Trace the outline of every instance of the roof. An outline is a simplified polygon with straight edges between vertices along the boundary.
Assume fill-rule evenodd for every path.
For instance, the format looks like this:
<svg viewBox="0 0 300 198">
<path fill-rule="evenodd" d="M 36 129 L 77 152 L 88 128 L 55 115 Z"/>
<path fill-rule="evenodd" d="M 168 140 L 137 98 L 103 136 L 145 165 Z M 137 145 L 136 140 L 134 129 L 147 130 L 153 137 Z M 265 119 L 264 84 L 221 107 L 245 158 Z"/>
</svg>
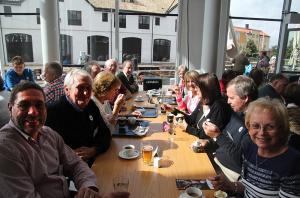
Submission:
<svg viewBox="0 0 300 198">
<path fill-rule="evenodd" d="M 133 3 L 120 1 L 119 4 L 119 10 L 133 12 L 144 12 L 149 13 L 166 14 L 171 10 L 178 4 L 178 0 L 133 0 L 134 2 Z M 113 0 L 85 0 L 89 3 L 96 9 L 115 9 L 115 1 Z"/>
<path fill-rule="evenodd" d="M 259 32 L 260 37 L 261 36 L 270 37 L 268 34 L 260 30 L 247 28 L 239 27 L 234 27 L 234 31 L 239 32 L 248 33 L 252 33 L 254 31 Z"/>
</svg>

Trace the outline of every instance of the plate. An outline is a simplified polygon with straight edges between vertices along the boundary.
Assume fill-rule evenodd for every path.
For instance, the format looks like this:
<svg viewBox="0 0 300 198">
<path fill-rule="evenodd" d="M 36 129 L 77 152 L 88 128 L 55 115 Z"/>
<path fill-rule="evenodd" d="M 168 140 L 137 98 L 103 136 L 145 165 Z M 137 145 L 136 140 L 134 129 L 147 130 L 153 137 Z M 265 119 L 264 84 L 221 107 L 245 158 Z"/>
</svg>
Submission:
<svg viewBox="0 0 300 198">
<path fill-rule="evenodd" d="M 119 153 L 119 157 L 123 159 L 134 159 L 138 157 L 139 155 L 139 151 L 135 150 L 134 151 L 134 155 L 130 156 L 126 156 L 125 154 L 125 150 L 121 150 Z"/>
<path fill-rule="evenodd" d="M 148 132 L 149 128 L 147 125 L 147 127 L 141 126 L 137 126 L 137 128 L 133 130 L 132 130 L 135 134 L 139 136 L 143 136 Z"/>
<path fill-rule="evenodd" d="M 179 197 L 180 198 L 187 198 L 186 194 L 184 193 L 186 192 L 182 192 Z M 202 198 L 206 198 L 203 194 L 201 197 Z M 190 196 L 189 195 L 189 197 L 190 197 Z"/>
</svg>

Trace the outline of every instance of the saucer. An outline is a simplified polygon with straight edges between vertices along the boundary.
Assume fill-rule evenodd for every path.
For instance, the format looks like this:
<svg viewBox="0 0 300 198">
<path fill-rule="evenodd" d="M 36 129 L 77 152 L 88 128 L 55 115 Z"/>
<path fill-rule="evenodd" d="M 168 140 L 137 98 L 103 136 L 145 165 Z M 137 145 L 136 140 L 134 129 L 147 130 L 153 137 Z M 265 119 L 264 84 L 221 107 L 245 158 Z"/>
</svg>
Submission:
<svg viewBox="0 0 300 198">
<path fill-rule="evenodd" d="M 137 98 L 133 101 L 138 102 L 144 102 L 144 99 L 141 99 Z"/>
<path fill-rule="evenodd" d="M 184 192 L 182 192 L 179 196 L 178 198 L 187 198 L 186 193 Z M 201 198 L 207 198 L 202 194 Z"/>
<path fill-rule="evenodd" d="M 131 156 L 126 156 L 125 154 L 125 150 L 121 150 L 119 153 L 119 157 L 123 159 L 134 159 L 138 157 L 139 155 L 139 151 L 135 150 L 134 149 L 134 154 Z"/>
</svg>

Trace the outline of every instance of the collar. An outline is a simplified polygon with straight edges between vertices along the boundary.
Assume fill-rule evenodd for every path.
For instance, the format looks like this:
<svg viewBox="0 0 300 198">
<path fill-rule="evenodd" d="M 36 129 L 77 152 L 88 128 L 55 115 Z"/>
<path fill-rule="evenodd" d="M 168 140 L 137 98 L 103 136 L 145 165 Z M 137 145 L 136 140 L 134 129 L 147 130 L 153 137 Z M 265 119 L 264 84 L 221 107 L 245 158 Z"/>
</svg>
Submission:
<svg viewBox="0 0 300 198">
<path fill-rule="evenodd" d="M 66 96 L 65 95 L 66 99 L 71 106 L 78 112 L 83 112 L 83 110 L 79 108 L 76 104 L 74 104 L 68 96 Z"/>
<path fill-rule="evenodd" d="M 63 81 L 65 77 L 65 75 L 63 75 L 55 79 L 48 83 L 49 84 L 51 85 L 56 83 L 59 82 Z"/>
<path fill-rule="evenodd" d="M 13 128 L 17 130 L 17 132 L 29 142 L 37 142 L 37 141 L 33 139 L 30 135 L 23 131 L 15 125 L 15 123 L 11 120 L 10 119 L 9 123 Z M 41 134 L 39 131 L 38 136 L 38 140 L 39 138 L 39 137 Z"/>
</svg>

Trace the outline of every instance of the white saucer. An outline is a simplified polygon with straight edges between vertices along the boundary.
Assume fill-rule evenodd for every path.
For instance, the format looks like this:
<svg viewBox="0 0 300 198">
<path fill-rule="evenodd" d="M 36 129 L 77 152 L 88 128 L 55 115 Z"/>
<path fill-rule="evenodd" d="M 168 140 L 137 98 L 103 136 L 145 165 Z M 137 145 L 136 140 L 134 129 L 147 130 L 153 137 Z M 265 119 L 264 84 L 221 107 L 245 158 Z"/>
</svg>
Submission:
<svg viewBox="0 0 300 198">
<path fill-rule="evenodd" d="M 124 152 L 125 152 L 125 150 L 121 150 L 119 153 L 119 157 L 123 159 L 134 159 L 138 157 L 139 155 L 139 151 L 135 150 L 134 149 L 134 154 L 131 156 L 126 156 Z"/>
<path fill-rule="evenodd" d="M 138 98 L 133 101 L 137 102 L 144 102 L 144 99 L 138 99 Z"/>
<path fill-rule="evenodd" d="M 188 198 L 186 197 L 184 192 L 182 192 L 179 196 L 178 198 Z M 206 198 L 203 194 L 201 198 Z"/>
</svg>

